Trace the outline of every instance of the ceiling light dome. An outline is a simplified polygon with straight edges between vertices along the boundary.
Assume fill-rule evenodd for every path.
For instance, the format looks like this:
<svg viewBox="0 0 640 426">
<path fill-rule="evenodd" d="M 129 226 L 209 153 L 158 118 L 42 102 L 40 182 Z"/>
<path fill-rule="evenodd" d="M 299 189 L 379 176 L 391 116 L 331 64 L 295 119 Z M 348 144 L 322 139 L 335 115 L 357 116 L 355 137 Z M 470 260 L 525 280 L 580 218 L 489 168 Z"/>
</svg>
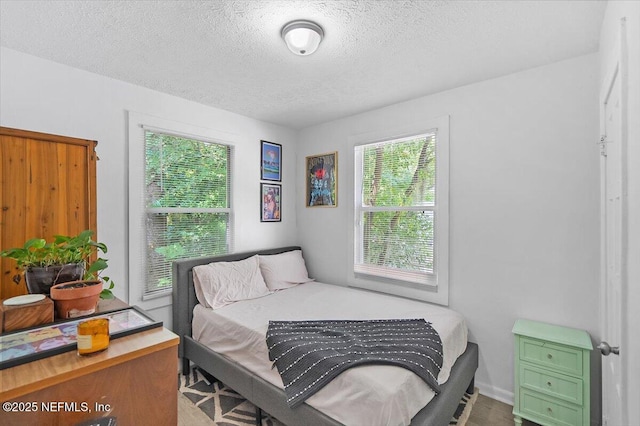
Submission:
<svg viewBox="0 0 640 426">
<path fill-rule="evenodd" d="M 311 21 L 303 20 L 296 20 L 286 24 L 282 29 L 281 35 L 288 47 L 295 55 L 306 56 L 315 52 L 323 38 L 324 34 L 323 29 L 317 24 Z"/>
</svg>

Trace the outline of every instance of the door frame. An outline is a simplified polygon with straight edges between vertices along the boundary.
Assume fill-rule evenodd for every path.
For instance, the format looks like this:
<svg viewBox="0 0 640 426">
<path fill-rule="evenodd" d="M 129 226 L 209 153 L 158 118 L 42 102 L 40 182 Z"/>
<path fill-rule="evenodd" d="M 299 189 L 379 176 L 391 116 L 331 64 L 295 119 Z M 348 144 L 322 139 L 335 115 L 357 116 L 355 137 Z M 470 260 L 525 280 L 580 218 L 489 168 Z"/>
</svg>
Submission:
<svg viewBox="0 0 640 426">
<path fill-rule="evenodd" d="M 606 72 L 599 96 L 600 122 L 600 134 L 605 135 L 606 122 L 605 109 L 605 102 L 611 93 L 616 77 L 620 82 L 620 158 L 621 187 L 620 262 L 621 297 L 620 328 L 620 342 L 610 342 L 614 346 L 620 346 L 620 368 L 622 372 L 629 371 L 627 346 L 628 336 L 627 318 L 628 284 L 627 274 L 628 244 L 628 183 L 627 156 L 628 110 L 627 97 L 628 91 L 627 70 L 626 19 L 622 18 L 620 22 L 619 31 L 614 49 L 606 60 Z M 607 247 L 606 218 L 606 156 L 601 154 L 600 161 L 600 306 L 600 328 L 601 340 L 607 340 L 606 332 L 607 274 L 607 262 L 606 251 Z M 622 373 L 621 378 L 622 397 L 620 402 L 622 423 L 627 424 L 628 403 L 627 398 L 628 381 L 626 375 Z M 604 379 L 602 385 L 602 421 L 606 413 L 604 409 L 604 401 L 607 396 Z M 601 141 L 605 153 L 606 151 L 606 141 Z"/>
</svg>

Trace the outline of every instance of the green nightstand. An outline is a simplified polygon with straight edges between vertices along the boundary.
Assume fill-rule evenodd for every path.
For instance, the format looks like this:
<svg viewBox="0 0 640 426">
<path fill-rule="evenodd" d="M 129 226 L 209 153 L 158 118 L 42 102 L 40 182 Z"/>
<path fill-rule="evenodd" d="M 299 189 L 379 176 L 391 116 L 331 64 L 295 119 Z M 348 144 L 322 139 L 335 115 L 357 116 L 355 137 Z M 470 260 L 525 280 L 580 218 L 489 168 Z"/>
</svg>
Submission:
<svg viewBox="0 0 640 426">
<path fill-rule="evenodd" d="M 515 374 L 514 407 L 513 412 L 516 425 L 521 425 L 523 417 L 544 426 L 590 425 L 590 353 L 593 348 L 590 336 L 586 331 L 527 320 L 517 320 L 512 330 L 515 336 Z"/>
</svg>

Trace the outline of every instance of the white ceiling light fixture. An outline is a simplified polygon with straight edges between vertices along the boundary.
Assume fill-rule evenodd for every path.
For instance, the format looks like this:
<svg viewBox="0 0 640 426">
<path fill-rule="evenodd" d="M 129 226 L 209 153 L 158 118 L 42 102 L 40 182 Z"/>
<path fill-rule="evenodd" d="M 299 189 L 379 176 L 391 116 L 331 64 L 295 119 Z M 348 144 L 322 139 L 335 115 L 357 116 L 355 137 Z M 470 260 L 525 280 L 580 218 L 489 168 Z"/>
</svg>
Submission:
<svg viewBox="0 0 640 426">
<path fill-rule="evenodd" d="M 323 29 L 317 24 L 311 21 L 305 20 L 296 20 L 288 23 L 282 28 L 281 35 L 288 47 L 294 54 L 302 56 L 307 56 L 315 52 L 323 38 L 324 34 Z"/>
</svg>

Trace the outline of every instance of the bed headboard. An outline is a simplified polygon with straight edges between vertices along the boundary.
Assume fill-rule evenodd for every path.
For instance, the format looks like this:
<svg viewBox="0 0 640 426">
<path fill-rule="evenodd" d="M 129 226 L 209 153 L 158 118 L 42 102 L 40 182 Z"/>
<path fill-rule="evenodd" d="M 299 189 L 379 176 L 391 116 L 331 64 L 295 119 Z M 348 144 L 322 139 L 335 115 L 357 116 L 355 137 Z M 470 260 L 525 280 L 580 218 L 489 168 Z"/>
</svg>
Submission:
<svg viewBox="0 0 640 426">
<path fill-rule="evenodd" d="M 193 282 L 192 268 L 199 265 L 208 264 L 214 262 L 226 262 L 242 260 L 255 255 L 271 255 L 296 250 L 302 250 L 297 246 L 290 246 L 286 247 L 222 255 L 178 260 L 173 262 L 172 267 L 172 291 L 173 331 L 180 336 L 181 342 L 179 349 L 179 358 L 183 356 L 182 336 L 191 336 L 191 324 L 193 316 L 193 309 L 198 303 Z"/>
</svg>

